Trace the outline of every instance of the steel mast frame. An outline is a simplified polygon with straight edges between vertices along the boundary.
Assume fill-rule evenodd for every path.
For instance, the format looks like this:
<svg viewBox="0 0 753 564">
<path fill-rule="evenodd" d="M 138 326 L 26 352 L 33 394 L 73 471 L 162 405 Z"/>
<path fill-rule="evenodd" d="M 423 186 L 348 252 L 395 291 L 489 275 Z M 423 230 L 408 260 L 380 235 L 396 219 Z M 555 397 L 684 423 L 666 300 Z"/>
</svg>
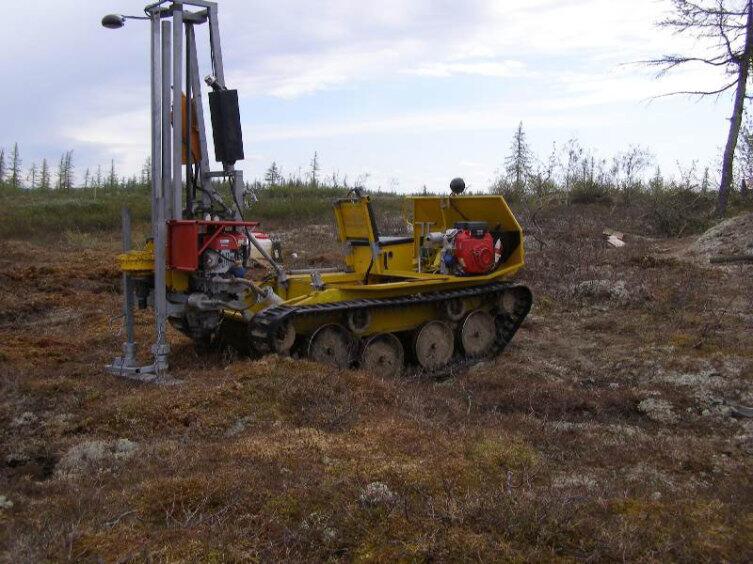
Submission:
<svg viewBox="0 0 753 564">
<path fill-rule="evenodd" d="M 170 309 L 181 306 L 168 303 L 166 280 L 167 272 L 167 221 L 191 216 L 196 212 L 193 191 L 198 185 L 202 193 L 203 208 L 211 207 L 213 198 L 219 199 L 211 185 L 213 177 L 228 177 L 232 179 L 232 189 L 236 207 L 240 208 L 242 199 L 243 175 L 232 163 L 223 163 L 223 171 L 211 172 L 209 163 L 194 26 L 208 22 L 214 84 L 225 89 L 224 72 L 220 40 L 217 3 L 200 0 L 177 0 L 169 2 L 164 0 L 144 7 L 151 24 L 151 116 L 152 235 L 154 244 L 154 279 L 155 341 L 152 347 L 153 364 L 138 366 L 134 337 L 133 286 L 128 275 L 124 275 L 124 315 L 127 340 L 123 348 L 125 354 L 106 367 L 110 373 L 137 379 L 152 379 L 168 370 L 169 345 L 166 338 L 167 320 Z M 199 171 L 193 185 L 191 132 L 194 115 L 198 132 L 200 157 L 197 163 Z M 125 252 L 130 250 L 130 214 L 123 213 L 123 239 Z M 183 183 L 182 156 L 184 145 L 188 155 L 186 167 L 187 209 L 183 209 Z M 183 97 L 184 85 L 186 93 L 187 127 L 183 138 L 184 114 Z M 186 11 L 186 6 L 198 7 L 198 11 Z M 234 214 L 238 220 L 241 214 L 238 208 Z"/>
</svg>

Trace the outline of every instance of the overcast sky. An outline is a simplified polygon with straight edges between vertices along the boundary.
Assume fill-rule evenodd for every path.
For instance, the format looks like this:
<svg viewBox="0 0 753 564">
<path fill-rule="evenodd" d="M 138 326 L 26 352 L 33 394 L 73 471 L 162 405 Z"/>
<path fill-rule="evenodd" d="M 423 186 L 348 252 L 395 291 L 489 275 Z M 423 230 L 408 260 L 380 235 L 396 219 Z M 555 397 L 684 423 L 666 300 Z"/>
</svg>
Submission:
<svg viewBox="0 0 753 564">
<path fill-rule="evenodd" d="M 676 171 L 676 161 L 714 164 L 724 139 L 729 99 L 699 101 L 676 97 L 647 102 L 651 96 L 675 89 L 719 84 L 719 78 L 704 69 L 688 69 L 657 82 L 650 70 L 628 63 L 693 46 L 653 26 L 669 5 L 668 0 L 526 0 L 380 0 L 376 3 L 351 0 L 220 0 L 220 16 L 227 85 L 240 90 L 246 160 L 241 164 L 248 178 L 260 177 L 273 159 L 288 173 L 307 168 L 314 150 L 319 152 L 323 173 L 365 179 L 368 186 L 413 191 L 423 185 L 442 190 L 453 176 L 463 176 L 472 188 L 486 188 L 502 165 L 515 127 L 522 120 L 530 144 L 542 158 L 573 136 L 605 157 L 636 143 L 651 149 L 666 174 Z M 45 157 L 55 162 L 62 150 L 73 149 L 79 179 L 86 167 L 107 166 L 112 157 L 120 174 L 137 172 L 148 152 L 148 23 L 132 21 L 119 31 L 104 30 L 98 22 L 105 13 L 139 14 L 144 3 L 127 0 L 28 0 L 7 5 L 0 26 L 0 77 L 0 146 L 7 148 L 17 140 L 26 166 Z"/>
</svg>

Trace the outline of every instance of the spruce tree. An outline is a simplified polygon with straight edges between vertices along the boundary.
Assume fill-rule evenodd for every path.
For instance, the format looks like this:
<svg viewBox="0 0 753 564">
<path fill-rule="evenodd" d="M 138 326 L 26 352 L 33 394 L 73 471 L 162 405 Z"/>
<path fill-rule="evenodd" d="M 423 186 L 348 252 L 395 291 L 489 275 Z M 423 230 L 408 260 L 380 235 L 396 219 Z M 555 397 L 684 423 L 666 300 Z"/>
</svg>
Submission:
<svg viewBox="0 0 753 564">
<path fill-rule="evenodd" d="M 65 152 L 62 158 L 63 168 L 63 173 L 62 184 L 63 188 L 68 189 L 72 189 L 74 184 L 74 169 L 72 157 L 74 152 L 71 150 L 66 152 Z"/>
<path fill-rule="evenodd" d="M 49 189 L 50 185 L 51 175 L 48 162 L 45 157 L 42 161 L 40 176 L 40 181 L 39 188 L 44 189 Z"/>
<path fill-rule="evenodd" d="M 118 178 L 116 172 L 114 162 L 115 159 L 111 160 L 111 165 L 107 180 L 107 187 L 111 189 L 117 187 L 118 183 Z"/>
<path fill-rule="evenodd" d="M 58 163 L 58 167 L 56 175 L 57 176 L 56 181 L 56 189 L 61 189 L 65 188 L 65 180 L 66 176 L 65 167 L 65 154 L 62 154 L 60 158 Z"/>
<path fill-rule="evenodd" d="M 265 181 L 268 186 L 275 186 L 280 184 L 282 180 L 282 175 L 279 167 L 274 160 L 267 170 L 265 174 Z"/>
<path fill-rule="evenodd" d="M 310 177 L 311 185 L 315 188 L 318 184 L 318 178 L 320 167 L 318 155 L 318 151 L 315 151 L 310 164 Z"/>
<path fill-rule="evenodd" d="M 29 188 L 33 189 L 37 188 L 38 172 L 37 166 L 34 161 L 31 166 L 27 175 L 27 179 L 29 182 Z"/>
<path fill-rule="evenodd" d="M 141 173 L 140 184 L 147 186 L 151 185 L 151 172 L 152 164 L 151 157 L 147 157 L 142 167 Z"/>
<path fill-rule="evenodd" d="M 20 188 L 22 184 L 21 179 L 21 168 L 22 162 L 17 143 L 14 143 L 11 155 L 11 164 L 9 182 L 10 186 L 15 189 Z"/>
<path fill-rule="evenodd" d="M 5 150 L 1 148 L 0 149 L 0 185 L 2 184 L 5 178 L 6 171 L 5 156 Z"/>
<path fill-rule="evenodd" d="M 522 121 L 520 123 L 513 137 L 510 154 L 505 160 L 507 174 L 513 184 L 513 188 L 515 192 L 520 193 L 524 191 L 528 178 L 531 172 L 532 158 L 532 153 L 527 143 Z"/>
</svg>

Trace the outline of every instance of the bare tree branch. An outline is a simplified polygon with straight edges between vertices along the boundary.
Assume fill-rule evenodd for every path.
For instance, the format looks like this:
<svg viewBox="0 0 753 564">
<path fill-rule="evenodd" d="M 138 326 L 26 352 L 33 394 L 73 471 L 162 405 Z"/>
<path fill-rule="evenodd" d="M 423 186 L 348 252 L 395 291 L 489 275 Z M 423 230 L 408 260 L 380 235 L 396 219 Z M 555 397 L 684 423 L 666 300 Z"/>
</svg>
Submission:
<svg viewBox="0 0 753 564">
<path fill-rule="evenodd" d="M 659 72 L 656 77 L 662 76 L 674 68 L 685 63 L 692 62 L 697 62 L 719 67 L 731 65 L 732 61 L 725 57 L 719 56 L 708 59 L 699 57 L 688 57 L 676 55 L 667 55 L 659 59 L 639 61 L 639 63 L 649 66 L 667 66 Z"/>
<path fill-rule="evenodd" d="M 737 85 L 739 79 L 735 79 L 734 81 L 716 90 L 705 91 L 701 90 L 697 91 L 675 91 L 655 96 L 651 99 L 657 99 L 677 95 L 700 96 L 708 96 L 719 95 L 731 89 Z"/>
</svg>

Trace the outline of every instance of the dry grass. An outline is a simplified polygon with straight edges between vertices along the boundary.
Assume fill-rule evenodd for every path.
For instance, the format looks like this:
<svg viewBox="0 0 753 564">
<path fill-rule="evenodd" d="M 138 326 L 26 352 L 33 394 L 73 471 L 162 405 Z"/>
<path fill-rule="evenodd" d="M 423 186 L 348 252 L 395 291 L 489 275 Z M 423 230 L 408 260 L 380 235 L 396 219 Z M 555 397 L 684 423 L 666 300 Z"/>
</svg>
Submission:
<svg viewBox="0 0 753 564">
<path fill-rule="evenodd" d="M 184 338 L 171 333 L 177 388 L 140 385 L 112 379 L 101 368 L 120 348 L 118 278 L 110 257 L 117 248 L 117 237 L 46 245 L 0 241 L 0 491 L 14 506 L 0 510 L 0 559 L 10 561 L 69 560 L 448 560 L 750 560 L 753 553 L 752 425 L 728 417 L 720 400 L 753 403 L 753 347 L 749 341 L 751 281 L 735 272 L 710 271 L 668 258 L 660 250 L 667 242 L 628 237 L 626 250 L 605 250 L 598 233 L 606 226 L 630 231 L 631 224 L 610 225 L 596 212 L 573 217 L 572 209 L 537 218 L 543 245 L 531 240 L 527 276 L 538 302 L 512 346 L 499 359 L 450 380 L 386 379 L 358 372 L 338 372 L 310 363 L 272 358 L 257 361 L 198 356 Z M 300 265 L 337 258 L 339 249 L 321 228 L 302 228 L 289 236 L 285 247 L 302 250 Z M 116 456 L 108 450 L 76 471 L 68 456 L 64 473 L 59 462 L 71 449 L 92 440 L 108 445 L 122 437 L 139 444 L 136 452 Z M 625 281 L 626 295 L 601 297 L 575 291 L 586 280 Z M 676 422 L 662 424 L 637 408 L 648 397 L 670 402 Z M 393 494 L 366 504 L 363 490 L 376 481 Z M 138 316 L 138 334 L 148 343 L 149 317 Z"/>
</svg>

